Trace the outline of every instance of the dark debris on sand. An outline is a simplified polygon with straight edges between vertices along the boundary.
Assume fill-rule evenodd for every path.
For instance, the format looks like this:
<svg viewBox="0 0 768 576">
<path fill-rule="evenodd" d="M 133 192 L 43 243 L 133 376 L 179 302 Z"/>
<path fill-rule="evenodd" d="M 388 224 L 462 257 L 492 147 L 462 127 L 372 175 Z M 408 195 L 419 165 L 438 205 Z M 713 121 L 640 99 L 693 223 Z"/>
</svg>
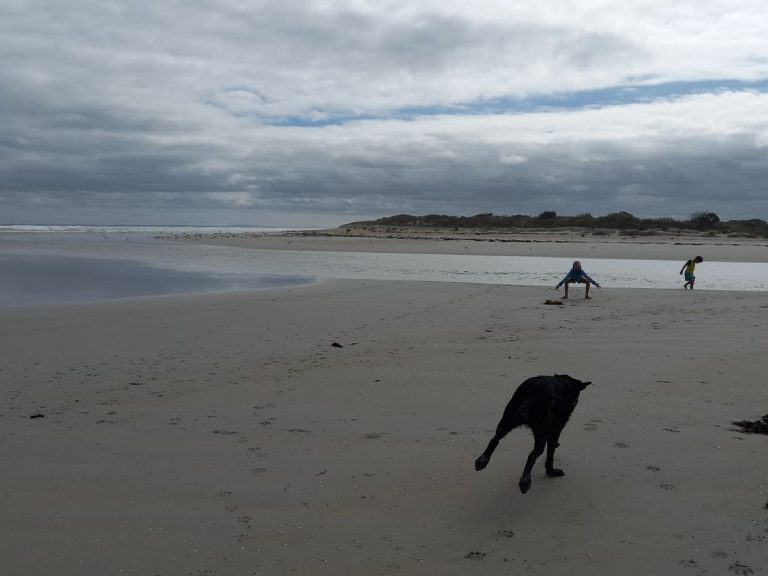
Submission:
<svg viewBox="0 0 768 576">
<path fill-rule="evenodd" d="M 760 419 L 755 421 L 734 421 L 731 423 L 740 428 L 742 433 L 755 434 L 764 434 L 768 435 L 768 413 Z"/>
</svg>

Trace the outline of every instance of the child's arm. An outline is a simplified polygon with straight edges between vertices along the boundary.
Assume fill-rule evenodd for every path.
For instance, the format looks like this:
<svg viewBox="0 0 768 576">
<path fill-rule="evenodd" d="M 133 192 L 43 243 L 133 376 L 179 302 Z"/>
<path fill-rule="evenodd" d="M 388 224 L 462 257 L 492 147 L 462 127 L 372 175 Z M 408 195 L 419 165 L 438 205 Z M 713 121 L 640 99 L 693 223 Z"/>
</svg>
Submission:
<svg viewBox="0 0 768 576">
<path fill-rule="evenodd" d="M 569 271 L 561 281 L 556 285 L 555 289 L 556 289 L 562 286 L 570 277 L 571 276 L 571 272 Z"/>
<path fill-rule="evenodd" d="M 682 275 L 685 269 L 690 263 L 691 261 L 689 260 L 685 262 L 679 273 L 681 275 Z"/>
<path fill-rule="evenodd" d="M 585 278 L 596 287 L 600 288 L 600 287 L 599 283 L 598 283 L 591 278 L 588 274 L 584 273 Z"/>
</svg>

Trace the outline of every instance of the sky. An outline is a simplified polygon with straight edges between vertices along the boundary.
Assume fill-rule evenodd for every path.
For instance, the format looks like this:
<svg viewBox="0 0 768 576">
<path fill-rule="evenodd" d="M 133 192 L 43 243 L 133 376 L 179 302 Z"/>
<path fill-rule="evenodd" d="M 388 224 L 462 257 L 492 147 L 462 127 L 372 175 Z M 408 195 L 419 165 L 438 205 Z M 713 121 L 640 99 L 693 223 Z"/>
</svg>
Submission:
<svg viewBox="0 0 768 576">
<path fill-rule="evenodd" d="M 722 219 L 768 218 L 768 8 L 763 0 L 577 0 L 519 1 L 387 0 L 2 0 L 0 7 L 0 224 L 149 224 L 325 227 L 397 214 L 534 214 L 553 210 L 562 215 L 626 211 L 638 216 L 686 219 L 693 213 L 714 211 Z"/>
</svg>

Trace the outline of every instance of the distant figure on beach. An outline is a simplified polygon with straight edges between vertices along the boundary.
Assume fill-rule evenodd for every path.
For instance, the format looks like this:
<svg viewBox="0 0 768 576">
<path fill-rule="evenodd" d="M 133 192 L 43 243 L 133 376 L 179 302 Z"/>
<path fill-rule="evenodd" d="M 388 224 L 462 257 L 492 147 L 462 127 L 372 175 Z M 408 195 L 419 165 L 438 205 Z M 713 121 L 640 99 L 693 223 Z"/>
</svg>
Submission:
<svg viewBox="0 0 768 576">
<path fill-rule="evenodd" d="M 559 289 L 559 287 L 564 285 L 565 293 L 563 297 L 564 299 L 568 299 L 569 288 L 569 284 L 574 283 L 584 283 L 586 286 L 585 299 L 592 299 L 589 295 L 590 287 L 591 283 L 600 289 L 600 284 L 596 282 L 582 269 L 580 261 L 574 261 L 571 269 L 561 281 L 557 285 L 554 289 Z"/>
<path fill-rule="evenodd" d="M 696 264 L 704 262 L 702 256 L 697 256 L 687 261 L 686 261 L 680 271 L 680 274 L 683 275 L 686 281 L 683 285 L 684 289 L 694 289 L 695 277 L 694 273 Z"/>
</svg>

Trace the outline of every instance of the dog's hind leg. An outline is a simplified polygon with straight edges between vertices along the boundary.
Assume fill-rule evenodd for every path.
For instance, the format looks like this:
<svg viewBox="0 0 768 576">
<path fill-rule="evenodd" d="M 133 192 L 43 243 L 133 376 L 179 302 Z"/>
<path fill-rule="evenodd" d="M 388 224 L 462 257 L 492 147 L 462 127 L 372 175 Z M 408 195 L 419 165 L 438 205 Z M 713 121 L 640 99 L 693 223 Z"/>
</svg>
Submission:
<svg viewBox="0 0 768 576">
<path fill-rule="evenodd" d="M 501 419 L 498 424 L 494 437 L 492 438 L 483 454 L 475 460 L 475 471 L 483 470 L 487 465 L 500 440 L 504 438 L 510 431 L 526 422 L 528 415 L 528 401 L 520 401 L 520 396 L 517 391 L 506 407 Z"/>
<path fill-rule="evenodd" d="M 503 438 L 513 430 L 525 422 L 528 415 L 528 403 L 524 402 L 520 403 L 517 395 L 514 395 L 505 409 L 498 426 L 496 426 L 496 433 L 488 444 L 488 446 L 485 450 L 475 461 L 475 468 L 478 472 L 486 467 L 490 461 L 494 451 L 499 444 L 499 440 Z"/>
<path fill-rule="evenodd" d="M 520 491 L 524 494 L 530 489 L 531 483 L 530 475 L 536 460 L 544 451 L 546 443 L 546 440 L 543 435 L 537 434 L 534 430 L 534 447 L 527 459 L 524 470 L 519 482 Z"/>
<path fill-rule="evenodd" d="M 547 476 L 552 477 L 557 477 L 565 475 L 564 470 L 553 467 L 553 459 L 556 448 L 559 447 L 559 434 L 550 437 L 547 441 L 547 454 L 545 464 L 545 468 Z"/>
<path fill-rule="evenodd" d="M 510 422 L 510 419 L 502 418 L 502 419 L 498 426 L 494 436 L 490 441 L 486 449 L 475 461 L 475 471 L 482 471 L 488 464 L 493 453 L 497 447 L 500 440 L 504 437 L 513 429 L 520 424 Z"/>
</svg>

